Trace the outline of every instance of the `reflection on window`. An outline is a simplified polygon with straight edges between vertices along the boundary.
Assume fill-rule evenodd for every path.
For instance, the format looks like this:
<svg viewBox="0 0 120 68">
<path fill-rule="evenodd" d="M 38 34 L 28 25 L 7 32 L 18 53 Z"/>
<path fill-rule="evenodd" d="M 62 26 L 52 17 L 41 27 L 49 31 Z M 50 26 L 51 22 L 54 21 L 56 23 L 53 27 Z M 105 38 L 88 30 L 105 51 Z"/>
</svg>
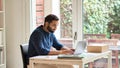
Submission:
<svg viewBox="0 0 120 68">
<path fill-rule="evenodd" d="M 61 38 L 72 38 L 72 1 L 70 0 L 60 0 L 60 19 L 61 25 L 60 23 L 61 34 Z"/>
</svg>

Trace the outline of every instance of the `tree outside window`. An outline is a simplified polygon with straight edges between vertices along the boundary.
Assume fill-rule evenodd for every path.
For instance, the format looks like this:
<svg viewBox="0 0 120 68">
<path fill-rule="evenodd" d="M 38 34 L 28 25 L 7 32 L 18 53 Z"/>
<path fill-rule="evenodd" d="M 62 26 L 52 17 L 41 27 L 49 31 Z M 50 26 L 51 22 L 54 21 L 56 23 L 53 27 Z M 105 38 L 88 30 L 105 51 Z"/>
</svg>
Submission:
<svg viewBox="0 0 120 68">
<path fill-rule="evenodd" d="M 61 34 L 61 38 L 72 38 L 72 1 L 70 0 L 60 0 L 60 19 L 61 25 L 60 23 Z"/>
<path fill-rule="evenodd" d="M 120 0 L 84 0 L 83 3 L 83 10 L 84 8 L 83 12 L 84 30 L 84 34 L 102 34 L 100 33 L 106 34 L 109 39 L 111 33 L 120 33 L 120 23 L 119 25 L 120 21 Z"/>
</svg>

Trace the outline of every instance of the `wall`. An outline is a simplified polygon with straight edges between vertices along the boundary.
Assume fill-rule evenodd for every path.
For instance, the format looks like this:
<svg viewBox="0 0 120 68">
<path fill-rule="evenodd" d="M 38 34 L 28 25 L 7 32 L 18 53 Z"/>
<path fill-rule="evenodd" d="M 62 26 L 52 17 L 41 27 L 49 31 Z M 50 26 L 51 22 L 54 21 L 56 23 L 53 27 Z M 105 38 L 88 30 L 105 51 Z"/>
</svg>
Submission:
<svg viewBox="0 0 120 68">
<path fill-rule="evenodd" d="M 6 5 L 6 37 L 7 53 L 7 68 L 22 68 L 22 61 L 20 48 L 20 44 L 22 43 L 29 42 L 27 41 L 29 37 L 30 32 L 29 34 L 29 25 L 30 27 L 29 23 L 30 23 L 28 19 L 29 19 L 29 13 L 27 13 L 25 12 L 29 10 L 29 6 L 27 6 L 26 2 L 29 0 L 6 0 L 5 7 Z"/>
</svg>

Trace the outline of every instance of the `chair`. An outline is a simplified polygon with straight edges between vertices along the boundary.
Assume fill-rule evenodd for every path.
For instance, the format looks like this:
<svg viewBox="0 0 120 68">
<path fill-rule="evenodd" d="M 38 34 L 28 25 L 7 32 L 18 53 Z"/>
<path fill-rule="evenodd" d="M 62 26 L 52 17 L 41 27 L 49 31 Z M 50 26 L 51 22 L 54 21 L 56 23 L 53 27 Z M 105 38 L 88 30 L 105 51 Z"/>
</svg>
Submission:
<svg viewBox="0 0 120 68">
<path fill-rule="evenodd" d="M 28 59 L 27 57 L 28 51 L 28 44 L 22 44 L 20 45 L 22 57 L 23 63 L 23 68 L 27 68 L 27 67 L 28 61 L 27 63 Z"/>
</svg>

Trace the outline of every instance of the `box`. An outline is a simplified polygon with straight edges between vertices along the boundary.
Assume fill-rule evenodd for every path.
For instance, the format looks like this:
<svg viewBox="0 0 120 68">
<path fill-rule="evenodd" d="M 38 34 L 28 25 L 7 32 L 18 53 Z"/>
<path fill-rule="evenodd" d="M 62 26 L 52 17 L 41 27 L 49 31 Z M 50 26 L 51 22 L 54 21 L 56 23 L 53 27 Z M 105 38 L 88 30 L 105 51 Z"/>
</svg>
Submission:
<svg viewBox="0 0 120 68">
<path fill-rule="evenodd" d="M 107 51 L 108 51 L 109 48 L 108 45 L 104 44 L 91 44 L 87 46 L 87 51 L 90 52 L 97 53 L 101 53 Z"/>
</svg>

